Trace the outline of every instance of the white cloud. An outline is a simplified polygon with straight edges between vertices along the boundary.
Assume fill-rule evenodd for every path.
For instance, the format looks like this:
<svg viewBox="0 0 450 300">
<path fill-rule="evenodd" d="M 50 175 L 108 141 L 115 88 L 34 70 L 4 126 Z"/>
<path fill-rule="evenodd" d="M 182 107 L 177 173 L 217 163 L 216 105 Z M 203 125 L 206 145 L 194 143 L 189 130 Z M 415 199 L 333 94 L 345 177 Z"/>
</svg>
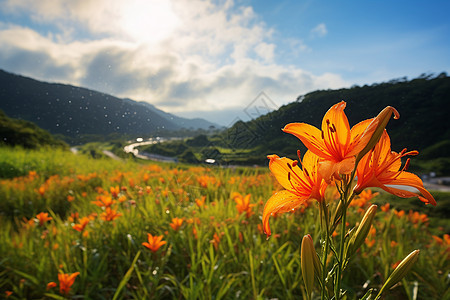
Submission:
<svg viewBox="0 0 450 300">
<path fill-rule="evenodd" d="M 184 112 L 244 108 L 260 91 L 264 91 L 280 105 L 293 100 L 300 94 L 314 89 L 340 87 L 346 83 L 336 74 L 315 75 L 296 67 L 277 64 L 277 55 L 284 52 L 278 50 L 272 39 L 273 30 L 261 21 L 251 7 L 236 6 L 232 1 L 227 1 L 222 5 L 208 1 L 190 0 L 165 1 L 161 0 L 148 1 L 144 0 L 50 1 L 17 0 L 7 2 L 2 10 L 19 15 L 28 15 L 34 22 L 48 26 L 58 22 L 58 28 L 48 33 L 29 28 L 6 24 L 0 25 L 0 67 L 42 80 L 55 81 L 79 85 L 122 97 L 148 101 L 169 112 Z M 326 34 L 325 24 L 318 24 L 317 34 Z M 298 46 L 304 51 L 308 47 L 301 42 Z"/>
<path fill-rule="evenodd" d="M 315 37 L 324 37 L 328 32 L 325 24 L 323 23 L 321 23 L 319 24 L 311 30 L 311 34 Z"/>
</svg>

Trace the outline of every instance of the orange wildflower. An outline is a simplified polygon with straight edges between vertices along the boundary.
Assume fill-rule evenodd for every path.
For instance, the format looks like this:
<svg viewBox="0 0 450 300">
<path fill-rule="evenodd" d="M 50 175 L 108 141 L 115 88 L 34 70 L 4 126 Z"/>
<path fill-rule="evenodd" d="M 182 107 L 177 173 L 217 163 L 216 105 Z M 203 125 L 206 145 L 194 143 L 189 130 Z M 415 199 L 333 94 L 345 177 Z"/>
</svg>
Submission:
<svg viewBox="0 0 450 300">
<path fill-rule="evenodd" d="M 350 206 L 355 206 L 361 208 L 365 207 L 367 203 L 380 193 L 371 193 L 373 192 L 369 189 L 367 190 L 362 191 L 360 195 L 350 203 Z"/>
<path fill-rule="evenodd" d="M 121 216 L 122 214 L 117 212 L 117 211 L 110 208 L 111 207 L 106 207 L 105 211 L 100 215 L 101 219 L 105 221 L 112 221 Z"/>
<path fill-rule="evenodd" d="M 76 198 L 72 195 L 68 195 L 67 197 L 67 201 L 70 202 L 74 201 L 75 199 Z"/>
<path fill-rule="evenodd" d="M 54 282 L 49 282 L 46 287 L 46 290 L 50 290 L 50 289 L 55 287 L 58 285 Z"/>
<path fill-rule="evenodd" d="M 241 194 L 237 193 L 234 195 L 234 199 L 236 203 L 236 207 L 238 211 L 239 214 L 246 213 L 246 217 L 248 218 L 253 214 L 252 209 L 256 204 L 250 204 L 250 200 L 251 194 L 247 194 L 246 196 L 242 196 Z"/>
<path fill-rule="evenodd" d="M 78 220 L 79 216 L 79 213 L 78 212 L 74 212 L 68 217 L 68 221 L 71 222 L 76 222 L 74 221 Z"/>
<path fill-rule="evenodd" d="M 400 218 L 404 216 L 405 215 L 405 211 L 403 210 L 398 211 L 394 209 L 393 211 L 396 216 Z"/>
<path fill-rule="evenodd" d="M 442 238 L 433 235 L 432 237 L 438 245 L 444 246 L 446 249 L 446 251 L 450 252 L 450 235 L 448 234 L 444 234 Z"/>
<path fill-rule="evenodd" d="M 390 208 L 390 203 L 385 203 L 387 204 L 383 205 L 380 207 L 383 212 L 388 212 Z"/>
<path fill-rule="evenodd" d="M 118 198 L 118 196 L 120 192 L 120 188 L 118 185 L 114 187 L 110 187 L 110 192 L 113 198 Z"/>
<path fill-rule="evenodd" d="M 181 218 L 177 218 L 177 217 L 172 219 L 172 223 L 169 224 L 174 231 L 176 231 L 181 227 L 184 220 Z"/>
<path fill-rule="evenodd" d="M 370 229 L 366 239 L 365 240 L 365 244 L 370 248 L 374 246 L 375 245 L 375 241 L 374 237 L 376 233 L 376 231 L 375 227 L 372 226 Z"/>
<path fill-rule="evenodd" d="M 200 199 L 196 198 L 195 201 L 197 206 L 199 207 L 203 207 L 205 203 L 206 197 L 207 196 L 202 196 Z"/>
<path fill-rule="evenodd" d="M 298 162 L 287 158 L 280 158 L 276 155 L 269 155 L 269 168 L 278 181 L 285 189 L 274 194 L 266 203 L 263 212 L 263 218 L 262 220 L 265 234 L 270 237 L 271 233 L 269 223 L 269 217 L 274 214 L 288 212 L 297 208 L 311 199 L 315 199 L 320 202 L 324 199 L 324 195 L 327 185 L 318 171 L 319 157 L 311 151 L 307 151 L 304 156 L 302 162 L 300 158 L 300 153 L 298 150 L 299 161 L 302 165 L 303 169 L 299 169 Z"/>
<path fill-rule="evenodd" d="M 116 201 L 111 198 L 113 197 L 102 195 L 100 195 L 96 197 L 96 201 L 92 201 L 92 203 L 100 207 L 108 207 L 112 206 L 115 202 Z"/>
<path fill-rule="evenodd" d="M 8 298 L 14 293 L 11 291 L 5 291 L 5 297 Z"/>
<path fill-rule="evenodd" d="M 90 218 L 88 217 L 84 217 L 79 220 L 79 224 L 76 224 L 72 226 L 73 228 L 74 229 L 80 232 L 82 232 L 90 221 Z"/>
<path fill-rule="evenodd" d="M 48 221 L 52 220 L 52 217 L 50 217 L 49 218 L 48 213 L 47 213 L 42 212 L 37 215 L 36 216 L 36 217 L 38 221 L 40 226 L 42 226 Z"/>
<path fill-rule="evenodd" d="M 213 239 L 209 242 L 213 244 L 215 249 L 218 250 L 218 247 L 221 239 L 219 235 L 216 233 L 214 233 L 213 238 Z"/>
<path fill-rule="evenodd" d="M 81 273 L 77 272 L 76 272 L 69 275 L 69 274 L 60 273 L 59 272 L 58 277 L 60 288 L 60 293 L 67 296 L 69 294 L 71 287 L 72 286 L 74 282 L 76 277 Z"/>
<path fill-rule="evenodd" d="M 406 148 L 399 153 L 391 151 L 391 146 L 390 139 L 386 131 L 384 131 L 379 141 L 375 146 L 367 155 L 362 158 L 357 168 L 357 172 L 358 182 L 354 189 L 357 194 L 362 192 L 366 187 L 377 187 L 381 188 L 387 192 L 403 198 L 417 197 L 422 201 L 428 204 L 436 205 L 436 202 L 432 195 L 424 188 L 422 180 L 414 174 L 406 172 L 409 164 L 409 157 L 402 169 L 401 167 L 401 158 L 407 155 L 418 155 L 417 151 L 406 152 Z M 418 192 L 401 189 L 401 187 L 411 187 L 419 191 Z"/>
<path fill-rule="evenodd" d="M 414 212 L 411 210 L 410 209 L 408 216 L 409 221 L 414 224 L 416 225 L 420 223 L 423 224 L 427 224 L 429 220 L 427 215 L 425 214 L 420 214 L 420 213 L 416 211 Z"/>
<path fill-rule="evenodd" d="M 396 269 L 399 264 L 400 264 L 401 260 L 400 260 L 396 262 L 391 264 L 391 268 L 394 269 Z"/>
<path fill-rule="evenodd" d="M 312 152 L 321 158 L 319 170 L 326 182 L 330 183 L 332 179 L 340 180 L 340 174 L 350 174 L 355 167 L 356 157 L 366 146 L 370 140 L 378 122 L 377 118 L 363 121 L 350 128 L 347 117 L 344 112 L 347 102 L 341 101 L 330 108 L 324 116 L 322 123 L 321 130 L 311 125 L 304 123 L 292 123 L 288 124 L 284 127 L 283 131 L 294 135 L 301 140 L 306 147 Z M 377 122 L 372 123 L 373 119 Z"/>
<path fill-rule="evenodd" d="M 46 190 L 45 186 L 40 186 L 38 190 L 37 190 L 40 195 L 43 196 L 45 194 Z"/>
<path fill-rule="evenodd" d="M 163 235 L 158 236 L 154 236 L 149 233 L 148 234 L 148 242 L 143 242 L 142 244 L 153 252 L 155 253 L 160 247 L 167 243 L 166 241 L 162 241 L 163 237 Z"/>
</svg>

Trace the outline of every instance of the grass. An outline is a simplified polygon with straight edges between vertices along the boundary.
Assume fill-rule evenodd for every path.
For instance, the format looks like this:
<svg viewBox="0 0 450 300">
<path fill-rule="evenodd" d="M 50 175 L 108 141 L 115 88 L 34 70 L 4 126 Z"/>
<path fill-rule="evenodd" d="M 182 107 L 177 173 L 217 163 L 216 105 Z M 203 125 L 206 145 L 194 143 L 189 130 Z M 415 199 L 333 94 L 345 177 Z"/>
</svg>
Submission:
<svg viewBox="0 0 450 300">
<path fill-rule="evenodd" d="M 303 235 L 310 233 L 315 242 L 316 250 L 320 249 L 317 203 L 310 203 L 309 207 L 271 218 L 272 237 L 268 241 L 262 231 L 261 218 L 264 203 L 273 193 L 281 188 L 266 168 L 244 168 L 228 169 L 178 164 L 159 164 L 126 160 L 122 162 L 106 159 L 96 159 L 60 150 L 48 149 L 29 151 L 18 148 L 0 148 L 0 229 L 0 293 L 12 292 L 8 299 L 75 298 L 104 299 L 302 299 L 305 294 L 300 265 L 300 245 Z M 369 288 L 379 288 L 392 270 L 392 266 L 415 249 L 421 249 L 420 258 L 413 271 L 402 283 L 394 287 L 387 299 L 415 299 L 413 291 L 417 289 L 418 299 L 442 299 L 450 296 L 448 280 L 450 245 L 442 239 L 448 228 L 440 229 L 446 222 L 445 216 L 450 197 L 449 193 L 434 193 L 438 202 L 437 208 L 427 207 L 416 199 L 407 200 L 381 195 L 374 199 L 380 204 L 389 203 L 396 209 L 377 213 L 374 230 L 361 251 L 356 254 L 342 281 L 350 299 L 361 297 Z M 48 282 L 58 282 L 58 273 L 69 273 L 80 272 L 67 295 L 61 294 L 58 287 L 47 289 Z M 142 245 L 147 239 L 147 233 L 163 237 L 167 243 L 154 252 Z M 358 223 L 369 203 L 364 203 L 360 206 L 352 206 L 348 215 L 349 227 Z M 240 214 L 234 198 L 250 194 L 251 209 Z M 109 207 L 119 215 L 111 221 L 106 218 L 107 205 L 96 205 L 97 200 L 107 204 L 108 199 L 114 203 Z M 84 217 L 89 217 L 88 225 L 80 232 L 72 228 Z M 52 219 L 40 225 L 35 216 L 46 211 Z M 181 228 L 174 229 L 170 225 L 175 217 L 184 219 Z M 335 204 L 331 189 L 329 195 L 330 206 Z M 417 217 L 408 210 L 420 212 Z M 428 213 L 429 220 L 420 216 Z M 318 290 L 313 294 L 318 297 Z"/>
</svg>

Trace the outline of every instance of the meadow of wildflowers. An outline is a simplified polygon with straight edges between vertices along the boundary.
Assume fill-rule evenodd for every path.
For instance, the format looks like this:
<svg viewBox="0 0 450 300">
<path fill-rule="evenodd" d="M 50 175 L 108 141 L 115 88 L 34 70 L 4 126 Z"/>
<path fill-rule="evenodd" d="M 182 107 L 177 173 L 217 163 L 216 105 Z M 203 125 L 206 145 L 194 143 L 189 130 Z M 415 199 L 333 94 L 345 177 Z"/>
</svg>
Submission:
<svg viewBox="0 0 450 300">
<path fill-rule="evenodd" d="M 320 278 L 306 275 L 315 265 L 302 265 L 301 255 L 312 258 L 322 249 L 321 236 L 321 204 L 328 203 L 329 212 L 338 207 L 342 186 L 320 181 L 314 192 L 321 202 L 302 194 L 299 189 L 287 189 L 293 180 L 306 179 L 317 182 L 317 172 L 306 173 L 317 159 L 307 153 L 297 162 L 274 155 L 269 157 L 272 173 L 266 168 L 226 168 L 128 161 L 122 162 L 105 159 L 97 160 L 63 151 L 50 149 L 29 151 L 18 148 L 0 148 L 0 163 L 14 167 L 14 174 L 0 178 L 0 296 L 10 299 L 224 299 L 304 299 L 321 297 Z M 384 294 L 389 299 L 449 299 L 450 237 L 444 232 L 431 234 L 427 215 L 418 211 L 395 210 L 389 204 L 379 205 L 363 238 L 340 276 L 340 286 L 347 291 L 346 299 L 359 299 L 372 288 L 379 290 L 393 271 L 407 255 L 419 248 L 420 253 L 410 272 Z M 330 226 L 329 245 L 338 244 L 346 230 L 359 223 L 373 203 L 384 196 L 385 190 L 378 188 L 361 190 L 347 205 L 346 227 Z M 278 194 L 288 199 L 302 197 L 301 203 L 281 207 L 269 201 L 270 212 L 262 215 L 266 201 Z M 333 251 L 318 262 L 329 268 L 333 266 L 334 255 Z M 360 186 L 370 186 L 367 178 L 360 176 Z M 289 172 L 281 181 L 277 175 Z M 330 168 L 330 178 L 338 171 Z"/>
</svg>

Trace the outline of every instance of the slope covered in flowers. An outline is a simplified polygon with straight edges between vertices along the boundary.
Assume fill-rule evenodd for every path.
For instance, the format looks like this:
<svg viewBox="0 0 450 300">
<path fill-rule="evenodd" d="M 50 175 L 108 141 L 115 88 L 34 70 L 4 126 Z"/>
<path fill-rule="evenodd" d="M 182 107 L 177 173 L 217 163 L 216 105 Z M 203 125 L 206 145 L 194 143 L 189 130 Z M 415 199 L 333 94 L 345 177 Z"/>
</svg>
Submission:
<svg viewBox="0 0 450 300">
<path fill-rule="evenodd" d="M 91 159 L 59 150 L 30 151 L 1 148 L 1 164 L 7 161 L 21 176 L 0 179 L 0 295 L 14 299 L 80 297 L 96 299 L 230 299 L 302 298 L 305 294 L 301 272 L 299 246 L 302 236 L 308 233 L 318 238 L 320 231 L 318 209 L 304 209 L 318 204 L 309 201 L 291 213 L 271 217 L 272 236 L 267 239 L 262 226 L 262 210 L 267 199 L 282 188 L 268 170 L 255 168 L 226 169 L 184 165 L 143 164 Z M 399 261 L 414 248 L 423 249 L 412 273 L 394 289 L 391 297 L 406 297 L 416 288 L 421 298 L 434 299 L 449 294 L 447 278 L 449 270 L 450 238 L 443 233 L 432 236 L 429 232 L 428 219 L 424 213 L 392 210 L 387 205 L 382 207 L 364 244 L 362 254 L 357 253 L 343 280 L 351 298 L 361 296 L 368 287 L 378 288 Z M 381 195 L 366 191 L 350 205 L 348 221 L 352 225 L 360 219 L 366 207 Z M 324 195 L 331 206 L 336 204 L 336 190 L 329 186 Z M 366 274 L 377 274 L 366 283 Z M 339 240 L 339 233 L 335 232 L 332 237 Z"/>
</svg>

